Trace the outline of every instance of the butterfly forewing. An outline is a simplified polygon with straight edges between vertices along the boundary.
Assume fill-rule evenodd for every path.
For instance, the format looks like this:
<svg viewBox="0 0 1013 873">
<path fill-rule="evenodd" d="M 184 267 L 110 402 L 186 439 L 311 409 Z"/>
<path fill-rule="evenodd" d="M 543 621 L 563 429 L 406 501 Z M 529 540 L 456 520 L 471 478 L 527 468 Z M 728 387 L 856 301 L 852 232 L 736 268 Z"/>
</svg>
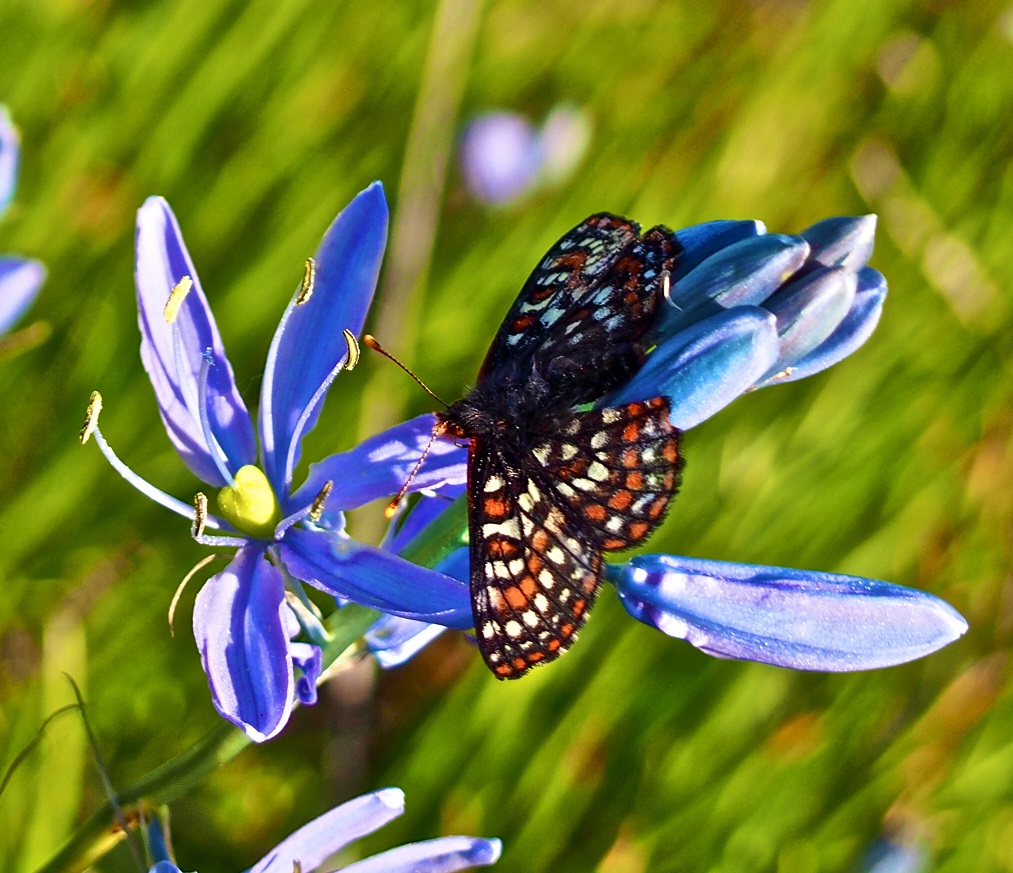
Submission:
<svg viewBox="0 0 1013 873">
<path fill-rule="evenodd" d="M 569 647 L 583 624 L 599 588 L 602 564 L 599 550 L 588 549 L 579 528 L 559 506 L 553 493 L 533 479 L 517 474 L 517 464 L 473 439 L 469 467 L 469 507 L 471 519 L 471 591 L 478 645 L 488 666 L 499 678 L 516 678 L 535 665 L 555 659 Z"/>
</svg>

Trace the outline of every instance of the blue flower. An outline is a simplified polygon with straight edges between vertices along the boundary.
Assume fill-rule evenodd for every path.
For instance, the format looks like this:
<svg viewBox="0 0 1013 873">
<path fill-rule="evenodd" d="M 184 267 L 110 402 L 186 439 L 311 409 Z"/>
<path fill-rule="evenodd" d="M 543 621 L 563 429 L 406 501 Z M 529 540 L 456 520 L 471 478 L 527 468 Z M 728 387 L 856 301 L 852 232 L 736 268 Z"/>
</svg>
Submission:
<svg viewBox="0 0 1013 873">
<path fill-rule="evenodd" d="M 0 334 L 6 333 L 33 301 L 45 277 L 45 268 L 39 262 L 9 255 L 1 255 L 0 260 Z M 0 104 L 0 218 L 5 214 L 13 198 L 15 192 L 19 159 L 19 138 L 6 107 Z"/>
<path fill-rule="evenodd" d="M 362 837 L 375 831 L 404 812 L 404 795 L 399 788 L 387 788 L 356 798 L 333 809 L 296 831 L 254 865 L 247 873 L 290 873 L 294 870 L 311 873 L 321 867 L 328 858 Z M 501 853 L 501 842 L 497 839 L 451 836 L 401 846 L 340 868 L 345 873 L 447 873 L 496 863 Z M 170 859 L 160 825 L 156 820 L 148 828 L 149 842 L 155 863 L 149 873 L 182 873 Z"/>
<path fill-rule="evenodd" d="M 655 347 L 633 379 L 600 402 L 605 406 L 667 395 L 673 424 L 684 430 L 694 427 L 748 391 L 813 375 L 852 354 L 869 336 L 878 322 L 887 290 L 883 276 L 866 265 L 874 246 L 875 216 L 825 219 L 797 236 L 767 234 L 762 224 L 754 221 L 716 221 L 675 232 L 683 250 L 651 338 Z M 607 570 L 623 604 L 632 617 L 714 655 L 808 670 L 834 671 L 867 669 L 905 662 L 936 650 L 963 635 L 968 625 L 955 610 L 931 594 L 877 581 L 825 573 L 646 554 Z M 440 631 L 393 616 L 381 622 L 387 637 L 373 639 L 383 663 L 397 663 Z M 440 456 L 448 494 L 459 494 L 464 480 L 454 475 L 453 465 L 463 460 L 463 449 Z M 468 579 L 468 550 L 462 547 L 445 560 L 440 570 L 461 580 Z M 425 508 L 416 530 L 444 508 L 438 500 Z M 441 467 L 433 463 L 427 475 L 437 479 Z"/>
<path fill-rule="evenodd" d="M 418 422 L 409 422 L 358 449 L 313 466 L 330 470 L 328 478 L 294 490 L 292 480 L 303 436 L 315 425 L 331 381 L 357 356 L 356 334 L 360 333 L 374 290 L 386 237 L 388 214 L 382 187 L 376 183 L 358 195 L 328 229 L 274 335 L 263 376 L 257 431 L 238 390 L 218 330 L 171 209 L 162 198 L 150 198 L 137 213 L 136 276 L 142 361 L 150 377 L 166 431 L 184 462 L 199 479 L 217 490 L 218 514 L 208 514 L 205 495 L 197 494 L 196 509 L 164 493 L 133 473 L 110 449 L 96 423 L 102 397 L 94 394 L 81 440 L 93 435 L 108 460 L 129 482 L 160 504 L 194 521 L 193 536 L 204 544 L 239 548 L 231 563 L 203 586 L 194 605 L 194 632 L 217 710 L 258 742 L 278 734 L 288 719 L 295 694 L 304 703 L 314 703 L 324 633 L 300 584 L 305 582 L 343 601 L 352 601 L 407 619 L 468 628 L 471 618 L 466 586 L 440 573 L 414 566 L 385 550 L 358 543 L 344 534 L 341 511 L 395 491 L 417 458 L 400 459 L 419 444 Z M 446 472 L 439 449 L 432 458 L 440 469 L 435 478 L 424 468 L 413 488 L 438 484 Z M 292 642 L 302 630 L 310 642 Z"/>
</svg>

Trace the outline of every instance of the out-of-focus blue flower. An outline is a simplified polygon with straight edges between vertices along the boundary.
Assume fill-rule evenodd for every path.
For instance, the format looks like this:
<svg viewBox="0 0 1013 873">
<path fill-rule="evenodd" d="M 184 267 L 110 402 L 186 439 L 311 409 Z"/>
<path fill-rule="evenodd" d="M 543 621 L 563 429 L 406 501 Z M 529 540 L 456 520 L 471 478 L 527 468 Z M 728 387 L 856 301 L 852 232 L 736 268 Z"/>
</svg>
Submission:
<svg viewBox="0 0 1013 873">
<path fill-rule="evenodd" d="M 399 788 L 387 788 L 354 799 L 333 809 L 296 831 L 254 865 L 247 873 L 312 873 L 323 865 L 328 858 L 362 837 L 375 831 L 404 812 L 404 794 Z M 340 868 L 345 873 L 446 873 L 495 864 L 501 854 L 501 842 L 497 839 L 451 836 L 401 846 Z M 182 873 L 169 858 L 160 824 L 155 820 L 148 828 L 150 846 L 155 864 L 149 873 Z"/>
<path fill-rule="evenodd" d="M 585 112 L 574 106 L 564 104 L 553 109 L 539 130 L 523 115 L 508 111 L 492 111 L 478 115 L 467 124 L 461 139 L 459 159 L 463 178 L 469 193 L 479 202 L 495 206 L 514 202 L 544 183 L 557 184 L 569 176 L 582 158 L 590 141 L 590 122 Z"/>
<path fill-rule="evenodd" d="M 33 301 L 45 277 L 45 269 L 39 262 L 4 254 L 0 259 L 0 334 L 6 333 Z M 18 133 L 5 106 L 0 105 L 0 219 L 6 213 L 15 193 L 20 152 L 20 143 Z"/>
<path fill-rule="evenodd" d="M 142 360 L 152 382 L 165 429 L 184 462 L 199 479 L 217 489 L 218 514 L 206 513 L 206 498 L 199 493 L 196 510 L 134 475 L 111 451 L 96 423 L 102 397 L 94 394 L 82 440 L 93 434 L 108 460 L 131 484 L 167 508 L 194 520 L 194 537 L 204 544 L 239 548 L 229 567 L 209 580 L 196 597 L 194 631 L 216 708 L 258 742 L 276 735 L 287 721 L 296 694 L 303 703 L 313 703 L 325 634 L 300 584 L 305 582 L 343 601 L 352 601 L 407 619 L 467 628 L 472 621 L 466 586 L 448 576 L 407 563 L 389 551 L 358 543 L 343 534 L 343 511 L 397 491 L 417 459 L 419 441 L 428 439 L 432 423 L 408 422 L 363 445 L 314 465 L 307 485 L 294 490 L 292 480 L 303 436 L 315 425 L 330 383 L 357 352 L 356 341 L 373 294 L 385 243 L 388 214 L 382 188 L 378 182 L 358 195 L 330 226 L 276 330 L 263 376 L 257 434 L 237 386 L 212 314 L 171 209 L 162 198 L 150 198 L 137 213 L 136 276 Z M 463 472 L 440 462 L 447 447 L 434 447 L 435 478 L 424 466 L 412 488 L 430 487 Z M 292 642 L 302 631 L 310 642 Z"/>
<path fill-rule="evenodd" d="M 846 357 L 863 343 L 878 322 L 886 292 L 884 277 L 866 265 L 874 246 L 875 216 L 826 219 L 796 236 L 768 235 L 759 221 L 717 221 L 674 232 L 684 249 L 670 281 L 666 302 L 650 338 L 655 346 L 644 365 L 629 382 L 601 401 L 601 407 L 667 395 L 674 425 L 684 430 L 696 426 L 749 390 L 813 375 Z M 914 659 L 950 643 L 966 631 L 966 621 L 946 603 L 924 592 L 872 580 L 813 572 L 648 554 L 609 568 L 608 574 L 628 612 L 637 619 L 720 657 L 736 658 L 807 670 L 834 671 L 871 669 Z M 378 655 L 384 663 L 412 653 L 435 632 L 425 625 L 392 618 L 382 624 L 392 649 Z M 446 559 L 440 569 L 457 578 L 468 579 L 468 550 L 463 547 Z M 450 466 L 463 460 L 463 449 L 440 456 L 452 488 L 460 488 Z M 439 478 L 439 465 L 432 466 L 427 475 Z M 428 511 L 436 514 L 443 508 L 438 501 Z"/>
<path fill-rule="evenodd" d="M 866 873 L 925 873 L 929 868 L 929 858 L 924 848 L 917 842 L 903 840 L 896 837 L 883 837 L 877 841 L 869 851 L 862 869 Z"/>
</svg>

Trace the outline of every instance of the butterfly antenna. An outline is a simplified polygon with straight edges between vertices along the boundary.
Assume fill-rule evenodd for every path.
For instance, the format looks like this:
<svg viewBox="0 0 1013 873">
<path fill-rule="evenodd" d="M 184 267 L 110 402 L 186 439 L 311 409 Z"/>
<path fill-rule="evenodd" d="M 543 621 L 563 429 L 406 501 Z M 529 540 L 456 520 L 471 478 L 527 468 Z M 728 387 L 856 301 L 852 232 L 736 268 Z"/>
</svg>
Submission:
<svg viewBox="0 0 1013 873">
<path fill-rule="evenodd" d="M 450 406 L 437 395 L 408 367 L 392 354 L 382 347 L 375 337 L 369 334 L 365 334 L 362 338 L 362 342 L 370 349 L 379 353 L 390 360 L 405 372 L 425 391 L 445 408 Z"/>
<path fill-rule="evenodd" d="M 403 485 L 395 497 L 385 507 L 384 514 L 387 519 L 391 519 L 397 511 L 399 504 L 424 462 L 435 440 L 447 430 L 447 424 L 441 421 L 434 428 L 431 436 L 426 446 Z"/>
</svg>

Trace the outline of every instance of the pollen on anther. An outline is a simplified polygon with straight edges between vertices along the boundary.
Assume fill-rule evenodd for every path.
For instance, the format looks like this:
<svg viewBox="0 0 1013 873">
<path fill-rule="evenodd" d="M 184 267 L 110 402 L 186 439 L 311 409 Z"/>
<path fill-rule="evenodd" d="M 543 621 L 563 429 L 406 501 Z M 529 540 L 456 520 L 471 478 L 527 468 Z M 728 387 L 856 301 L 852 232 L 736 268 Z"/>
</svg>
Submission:
<svg viewBox="0 0 1013 873">
<path fill-rule="evenodd" d="M 202 536 L 204 530 L 207 517 L 207 507 L 208 503 L 206 495 L 202 492 L 196 492 L 194 499 L 194 519 L 192 533 L 195 538 Z"/>
<path fill-rule="evenodd" d="M 183 302 L 193 286 L 192 279 L 188 276 L 183 276 L 171 291 L 163 310 L 163 315 L 167 324 L 172 324 L 175 322 Z"/>
<path fill-rule="evenodd" d="M 343 333 L 348 349 L 348 354 L 344 368 L 345 370 L 349 371 L 353 370 L 359 360 L 360 354 L 358 345 L 355 336 L 348 329 L 344 329 Z"/>
<path fill-rule="evenodd" d="M 295 300 L 295 305 L 301 305 L 306 303 L 312 295 L 314 289 L 316 270 L 315 260 L 310 256 L 306 261 L 303 278 Z"/>
<path fill-rule="evenodd" d="M 86 419 L 79 435 L 79 439 L 82 445 L 86 443 L 96 428 L 99 415 L 102 408 L 102 399 L 101 394 L 97 391 L 93 391 L 90 396 L 86 414 Z"/>
<path fill-rule="evenodd" d="M 333 480 L 327 480 L 321 490 L 314 499 L 311 505 L 308 515 L 309 519 L 314 522 L 318 522 L 323 514 L 326 502 L 333 489 Z"/>
</svg>

